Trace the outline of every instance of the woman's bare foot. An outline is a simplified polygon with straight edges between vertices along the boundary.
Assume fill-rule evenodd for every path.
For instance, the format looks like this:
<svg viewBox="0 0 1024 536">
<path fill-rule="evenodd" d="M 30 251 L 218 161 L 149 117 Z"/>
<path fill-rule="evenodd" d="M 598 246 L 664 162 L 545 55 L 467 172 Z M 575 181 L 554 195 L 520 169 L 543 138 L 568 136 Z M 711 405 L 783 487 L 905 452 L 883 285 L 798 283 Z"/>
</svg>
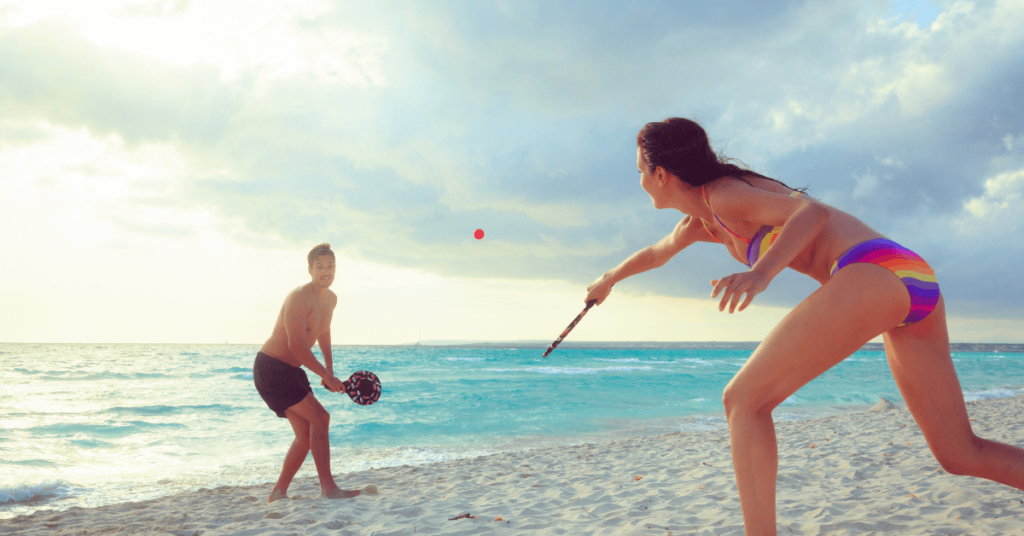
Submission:
<svg viewBox="0 0 1024 536">
<path fill-rule="evenodd" d="M 362 492 L 359 490 L 342 490 L 339 488 L 334 488 L 333 490 L 323 493 L 323 496 L 330 499 L 350 498 L 358 496 Z"/>
<path fill-rule="evenodd" d="M 269 500 L 268 498 L 268 503 L 271 503 L 277 500 L 284 499 L 288 498 L 286 492 L 279 489 L 275 488 L 270 495 Z"/>
</svg>

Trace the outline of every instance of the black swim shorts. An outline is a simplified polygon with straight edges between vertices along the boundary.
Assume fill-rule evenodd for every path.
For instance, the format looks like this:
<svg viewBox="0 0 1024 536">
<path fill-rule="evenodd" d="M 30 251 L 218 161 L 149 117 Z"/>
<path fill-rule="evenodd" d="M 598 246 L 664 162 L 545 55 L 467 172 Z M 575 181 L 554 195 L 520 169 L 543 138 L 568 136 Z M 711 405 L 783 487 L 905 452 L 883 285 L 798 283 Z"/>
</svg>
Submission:
<svg viewBox="0 0 1024 536">
<path fill-rule="evenodd" d="M 253 378 L 257 390 L 270 409 L 274 411 L 278 417 L 286 418 L 285 410 L 298 403 L 310 393 L 312 389 L 305 371 L 300 367 L 294 367 L 266 354 L 259 352 L 256 357 L 253 369 Z"/>
</svg>

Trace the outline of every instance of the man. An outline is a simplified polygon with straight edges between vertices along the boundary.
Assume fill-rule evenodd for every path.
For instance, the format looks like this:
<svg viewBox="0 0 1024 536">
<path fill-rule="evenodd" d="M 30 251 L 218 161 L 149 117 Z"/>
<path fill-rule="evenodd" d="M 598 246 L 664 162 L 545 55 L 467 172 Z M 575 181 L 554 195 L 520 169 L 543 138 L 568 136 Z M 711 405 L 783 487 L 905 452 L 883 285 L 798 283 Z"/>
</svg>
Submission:
<svg viewBox="0 0 1024 536">
<path fill-rule="evenodd" d="M 259 394 L 278 417 L 287 418 L 295 433 L 295 439 L 286 455 L 281 474 L 267 502 L 287 498 L 287 487 L 311 450 L 322 492 L 328 498 L 347 498 L 359 495 L 360 490 L 340 490 L 336 484 L 330 470 L 329 433 L 329 414 L 314 396 L 303 366 L 320 376 L 324 385 L 332 392 L 342 391 L 342 381 L 333 375 L 330 328 L 337 297 L 329 288 L 335 277 L 335 257 L 328 243 L 313 247 L 307 257 L 311 282 L 295 289 L 287 296 L 276 321 L 272 334 L 259 351 L 254 364 L 254 381 Z M 324 358 L 323 366 L 310 350 L 314 342 L 318 343 Z"/>
</svg>

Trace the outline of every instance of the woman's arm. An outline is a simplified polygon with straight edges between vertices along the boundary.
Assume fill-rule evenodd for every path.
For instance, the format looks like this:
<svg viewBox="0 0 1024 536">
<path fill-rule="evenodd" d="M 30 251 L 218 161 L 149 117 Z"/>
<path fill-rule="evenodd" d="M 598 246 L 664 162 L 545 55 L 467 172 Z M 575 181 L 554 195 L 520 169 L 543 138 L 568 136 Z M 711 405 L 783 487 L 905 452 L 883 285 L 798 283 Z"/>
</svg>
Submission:
<svg viewBox="0 0 1024 536">
<path fill-rule="evenodd" d="M 829 217 L 828 209 L 806 198 L 796 198 L 757 189 L 736 181 L 728 181 L 718 186 L 718 202 L 716 206 L 719 213 L 734 221 L 742 220 L 756 224 L 781 227 L 779 235 L 769 249 L 758 260 L 749 272 L 734 274 L 712 282 L 714 288 L 712 298 L 725 289 L 718 309 L 722 311 L 731 299 L 730 314 L 736 309 L 738 304 L 740 312 L 747 307 L 755 295 L 764 291 L 772 280 L 809 246 L 822 229 Z M 746 299 L 739 305 L 739 298 L 746 293 Z"/>
<path fill-rule="evenodd" d="M 614 268 L 606 272 L 587 287 L 588 293 L 585 301 L 596 300 L 598 306 L 607 298 L 614 284 L 629 277 L 661 266 L 682 250 L 700 240 L 706 240 L 700 219 L 689 216 L 685 216 L 677 225 L 673 231 L 658 242 L 635 253 Z"/>
<path fill-rule="evenodd" d="M 829 217 L 828 209 L 807 199 L 798 199 L 802 204 L 786 221 L 781 228 L 778 236 L 772 245 L 750 269 L 761 273 L 771 280 L 790 264 L 794 258 L 807 248 L 821 231 Z"/>
</svg>

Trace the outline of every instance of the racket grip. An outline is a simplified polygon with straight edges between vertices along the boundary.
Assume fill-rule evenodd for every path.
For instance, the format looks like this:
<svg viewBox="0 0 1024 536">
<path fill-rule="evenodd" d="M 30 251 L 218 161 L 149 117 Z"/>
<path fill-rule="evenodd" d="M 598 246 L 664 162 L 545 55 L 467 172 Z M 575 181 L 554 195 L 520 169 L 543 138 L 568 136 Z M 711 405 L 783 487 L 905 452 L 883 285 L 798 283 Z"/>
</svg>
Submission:
<svg viewBox="0 0 1024 536">
<path fill-rule="evenodd" d="M 343 380 L 342 383 L 342 387 L 340 391 L 338 392 L 346 392 L 348 388 L 349 384 L 349 380 Z M 322 378 L 320 383 L 323 387 L 329 391 L 329 389 L 326 385 L 323 379 Z"/>
</svg>

